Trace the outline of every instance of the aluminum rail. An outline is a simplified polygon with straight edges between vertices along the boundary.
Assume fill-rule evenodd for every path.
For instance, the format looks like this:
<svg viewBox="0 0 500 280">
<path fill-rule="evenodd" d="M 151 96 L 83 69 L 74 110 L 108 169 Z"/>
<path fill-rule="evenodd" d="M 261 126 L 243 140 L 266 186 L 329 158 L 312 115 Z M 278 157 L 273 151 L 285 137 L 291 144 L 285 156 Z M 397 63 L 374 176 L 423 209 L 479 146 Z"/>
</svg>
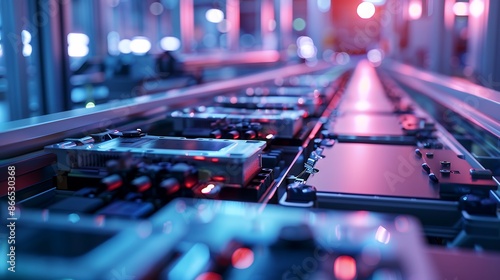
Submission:
<svg viewBox="0 0 500 280">
<path fill-rule="evenodd" d="M 391 73 L 392 77 L 425 95 L 474 124 L 493 135 L 500 138 L 500 92 L 484 87 L 456 77 L 451 77 L 435 73 L 431 73 L 408 65 L 393 61 L 383 63 L 383 69 Z"/>
<path fill-rule="evenodd" d="M 272 81 L 276 78 L 303 74 L 327 69 L 333 65 L 325 63 L 319 63 L 313 67 L 302 64 L 292 65 L 277 69 L 262 72 L 229 80 L 213 82 L 181 89 L 176 89 L 150 95 L 141 96 L 100 105 L 93 108 L 85 108 L 25 119 L 0 124 L 0 159 L 5 159 L 40 149 L 47 145 L 60 141 L 65 138 L 80 135 L 85 135 L 91 132 L 99 131 L 132 121 L 140 117 L 146 117 L 160 114 L 178 106 L 185 106 L 212 97 L 225 91 L 264 82 Z"/>
</svg>

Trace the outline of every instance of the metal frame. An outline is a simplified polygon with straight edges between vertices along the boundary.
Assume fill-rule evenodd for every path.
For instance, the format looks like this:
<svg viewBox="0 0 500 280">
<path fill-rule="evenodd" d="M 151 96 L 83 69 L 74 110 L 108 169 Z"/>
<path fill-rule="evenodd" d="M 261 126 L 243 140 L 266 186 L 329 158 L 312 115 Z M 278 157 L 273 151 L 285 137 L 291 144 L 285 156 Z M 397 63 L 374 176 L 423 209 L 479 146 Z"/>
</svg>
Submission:
<svg viewBox="0 0 500 280">
<path fill-rule="evenodd" d="M 39 13 L 53 9 L 53 14 L 47 17 L 47 24 L 42 24 L 38 26 L 40 53 L 40 70 L 43 87 L 44 105 L 44 113 L 47 114 L 64 111 L 69 109 L 71 105 L 69 93 L 69 58 L 67 54 L 67 39 L 65 34 L 67 34 L 67 27 L 70 26 L 68 17 L 71 7 L 71 2 L 68 1 L 63 3 L 51 0 L 53 1 L 40 1 L 37 8 Z"/>
<path fill-rule="evenodd" d="M 49 1 L 34 1 L 30 2 L 16 1 L 1 1 L 0 6 L 4 25 L 2 29 L 4 40 L 3 48 L 6 63 L 9 67 L 6 76 L 9 83 L 7 91 L 7 99 L 10 109 L 10 120 L 29 118 L 34 114 L 44 114 L 62 111 L 67 109 L 69 104 L 69 97 L 65 94 L 68 82 L 68 59 L 66 55 L 66 41 L 64 29 L 67 25 L 65 15 L 71 3 L 67 1 L 63 3 L 53 0 Z M 23 46 L 21 32 L 24 28 L 32 34 L 30 45 L 34 46 L 31 54 L 28 58 L 23 56 Z M 36 100 L 41 108 L 35 111 L 30 108 L 30 103 Z M 36 77 L 31 77 L 30 72 L 41 73 Z M 32 61 L 33 65 L 28 61 Z"/>
<path fill-rule="evenodd" d="M 23 14 L 22 9 L 27 7 L 25 5 L 21 5 L 16 1 L 1 1 L 0 4 L 3 24 L 2 31 L 3 44 L 2 45 L 5 61 L 5 65 L 9 65 L 9 70 L 5 73 L 8 83 L 6 98 L 10 108 L 9 113 L 11 120 L 26 118 L 30 116 L 30 111 L 28 103 L 29 98 L 28 91 L 28 87 L 26 79 L 27 73 L 26 74 L 27 63 L 25 58 L 22 53 L 23 46 L 21 36 L 21 32 L 23 28 Z"/>
<path fill-rule="evenodd" d="M 384 64 L 384 69 L 390 72 L 393 77 L 407 85 L 415 89 L 458 114 L 469 121 L 495 136 L 500 138 L 500 115 L 498 112 L 500 109 L 500 92 L 483 87 L 461 79 L 424 71 L 411 66 L 392 61 Z"/>
</svg>

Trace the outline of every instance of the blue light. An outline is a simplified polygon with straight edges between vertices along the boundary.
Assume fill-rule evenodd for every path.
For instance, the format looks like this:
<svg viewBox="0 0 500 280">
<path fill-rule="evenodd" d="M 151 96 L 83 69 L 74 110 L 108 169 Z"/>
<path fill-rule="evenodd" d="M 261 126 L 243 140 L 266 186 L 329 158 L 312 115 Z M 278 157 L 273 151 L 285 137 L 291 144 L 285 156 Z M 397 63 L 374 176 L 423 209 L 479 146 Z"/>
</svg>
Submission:
<svg viewBox="0 0 500 280">
<path fill-rule="evenodd" d="M 69 214 L 68 219 L 71 223 L 77 223 L 80 219 L 79 215 L 75 213 L 71 213 L 73 214 Z"/>
</svg>

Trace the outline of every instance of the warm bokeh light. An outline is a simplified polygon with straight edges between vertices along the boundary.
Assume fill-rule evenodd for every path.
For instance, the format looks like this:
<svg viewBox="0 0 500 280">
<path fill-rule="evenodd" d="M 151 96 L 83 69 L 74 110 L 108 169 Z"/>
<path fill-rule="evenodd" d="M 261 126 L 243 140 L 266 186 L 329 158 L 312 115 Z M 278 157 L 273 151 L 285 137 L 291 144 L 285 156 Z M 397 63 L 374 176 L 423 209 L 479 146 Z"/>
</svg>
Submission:
<svg viewBox="0 0 500 280">
<path fill-rule="evenodd" d="M 26 44 L 24 45 L 23 46 L 23 56 L 25 57 L 29 57 L 32 53 L 33 49 L 31 45 L 30 44 Z M 68 51 L 69 56 L 72 56 L 73 53 L 72 53 L 70 49 Z M 87 49 L 87 54 L 88 52 L 88 47 Z M 85 54 L 86 55 L 81 55 L 83 56 L 87 55 Z M 76 55 L 73 55 L 73 57 L 74 56 Z"/>
<path fill-rule="evenodd" d="M 415 20 L 420 18 L 422 14 L 422 5 L 421 0 L 412 0 L 409 5 L 408 10 L 409 18 Z"/>
<path fill-rule="evenodd" d="M 148 38 L 141 36 L 137 36 L 132 39 L 130 43 L 130 49 L 134 54 L 141 55 L 146 54 L 151 48 L 151 44 Z"/>
<path fill-rule="evenodd" d="M 470 15 L 477 17 L 481 16 L 484 11 L 484 4 L 483 0 L 473 0 L 470 2 L 469 9 Z"/>
<path fill-rule="evenodd" d="M 381 64 L 383 57 L 381 50 L 377 49 L 372 49 L 367 52 L 367 58 L 374 66 L 378 66 Z"/>
<path fill-rule="evenodd" d="M 375 234 L 375 239 L 379 242 L 384 244 L 388 244 L 390 240 L 391 236 L 389 231 L 385 228 L 383 226 L 379 226 Z"/>
<path fill-rule="evenodd" d="M 245 269 L 249 267 L 253 264 L 254 260 L 254 254 L 252 250 L 248 248 L 237 248 L 232 255 L 231 260 L 233 267 L 237 268 L 238 269 Z"/>
<path fill-rule="evenodd" d="M 210 193 L 215 187 L 215 185 L 213 184 L 209 184 L 200 191 L 204 194 Z"/>
<path fill-rule="evenodd" d="M 469 3 L 463 2 L 455 2 L 453 6 L 453 11 L 456 16 L 468 16 L 469 12 Z"/>
<path fill-rule="evenodd" d="M 296 40 L 298 48 L 297 51 L 298 56 L 302 58 L 309 59 L 316 57 L 317 51 L 317 49 L 314 44 L 312 39 L 310 37 L 306 36 L 301 36 Z"/>
<path fill-rule="evenodd" d="M 118 44 L 118 48 L 120 52 L 124 54 L 128 54 L 131 53 L 130 45 L 131 41 L 128 39 L 122 39 Z"/>
<path fill-rule="evenodd" d="M 67 35 L 68 51 L 68 55 L 71 57 L 83 57 L 89 54 L 89 49 L 88 45 L 90 40 L 89 39 L 88 35 L 81 33 L 70 33 Z M 24 39 L 23 42 L 24 44 Z"/>
<path fill-rule="evenodd" d="M 345 255 L 341 256 L 340 256 L 335 260 L 334 265 L 334 275 L 336 279 L 343 280 L 350 280 L 355 279 L 357 273 L 356 272 L 356 261 L 353 257 Z"/>
<path fill-rule="evenodd" d="M 359 4 L 357 8 L 357 13 L 360 18 L 364 19 L 368 19 L 372 17 L 375 13 L 375 7 L 372 3 L 368 2 L 363 2 Z"/>
<path fill-rule="evenodd" d="M 67 41 L 69 45 L 78 44 L 84 45 L 88 45 L 90 40 L 88 36 L 88 35 L 81 33 L 69 33 L 67 36 Z M 30 37 L 31 39 L 31 36 Z"/>
<path fill-rule="evenodd" d="M 301 36 L 299 37 L 298 37 L 296 41 L 297 45 L 301 46 L 302 45 L 308 45 L 313 44 L 313 42 L 311 38 L 307 36 Z"/>
<path fill-rule="evenodd" d="M 21 35 L 23 45 L 24 44 L 29 44 L 31 41 L 32 37 L 30 32 L 26 30 L 22 30 Z M 71 33 L 69 34 L 74 34 L 75 33 Z M 69 37 L 71 35 L 68 35 L 68 36 Z M 88 45 L 88 40 L 87 42 Z M 88 39 L 88 37 L 86 38 Z"/>
<path fill-rule="evenodd" d="M 179 49 L 181 45 L 181 43 L 179 39 L 175 37 L 169 36 L 168 36 L 161 39 L 160 44 L 161 48 L 166 51 L 175 51 Z"/>
<path fill-rule="evenodd" d="M 71 45 L 69 46 L 68 47 L 68 55 L 71 57 L 84 57 L 89 54 L 89 50 L 88 46 L 84 45 Z M 25 53 L 23 48 L 23 54 Z M 25 47 L 28 46 L 30 45 L 25 45 Z"/>
<path fill-rule="evenodd" d="M 205 15 L 207 21 L 214 23 L 220 23 L 224 18 L 224 12 L 218 9 L 208 9 Z"/>
</svg>

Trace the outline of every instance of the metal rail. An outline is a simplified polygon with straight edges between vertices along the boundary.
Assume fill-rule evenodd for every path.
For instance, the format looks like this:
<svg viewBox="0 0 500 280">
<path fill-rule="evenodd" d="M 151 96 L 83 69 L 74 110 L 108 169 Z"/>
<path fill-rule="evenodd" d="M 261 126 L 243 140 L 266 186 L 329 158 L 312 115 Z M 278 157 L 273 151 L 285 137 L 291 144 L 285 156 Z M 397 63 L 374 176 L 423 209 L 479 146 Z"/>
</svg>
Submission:
<svg viewBox="0 0 500 280">
<path fill-rule="evenodd" d="M 458 114 L 465 119 L 500 139 L 500 92 L 478 85 L 472 83 L 463 79 L 441 75 L 436 73 L 430 73 L 420 69 L 393 61 L 385 63 L 383 68 L 399 81 L 429 97 L 441 105 Z"/>
</svg>

